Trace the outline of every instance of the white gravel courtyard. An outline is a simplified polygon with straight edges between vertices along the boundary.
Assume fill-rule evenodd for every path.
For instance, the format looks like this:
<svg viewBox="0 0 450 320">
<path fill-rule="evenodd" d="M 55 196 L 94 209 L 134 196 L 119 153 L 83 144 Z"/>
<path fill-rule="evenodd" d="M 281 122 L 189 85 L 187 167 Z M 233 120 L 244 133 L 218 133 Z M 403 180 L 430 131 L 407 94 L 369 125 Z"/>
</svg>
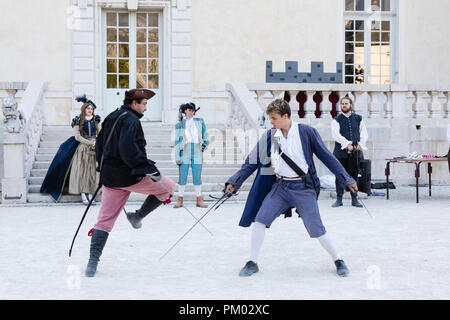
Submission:
<svg viewBox="0 0 450 320">
<path fill-rule="evenodd" d="M 415 204 L 415 190 L 411 187 L 391 190 L 391 201 L 381 197 L 370 197 L 364 201 L 373 218 L 363 209 L 351 207 L 348 199 L 344 201 L 344 207 L 331 209 L 332 199 L 320 200 L 319 205 L 324 224 L 350 270 L 350 276 L 342 279 L 336 275 L 334 264 L 317 240 L 309 238 L 301 220 L 295 215 L 289 219 L 278 218 L 266 234 L 259 261 L 260 272 L 249 278 L 238 278 L 238 272 L 248 259 L 251 229 L 237 226 L 244 204 L 229 201 L 201 221 L 212 232 L 213 237 L 199 224 L 164 260 L 159 258 L 195 221 L 184 208 L 173 209 L 171 204 L 158 209 L 144 220 L 142 230 L 133 230 L 123 214 L 119 218 L 103 252 L 96 277 L 87 279 L 83 273 L 88 260 L 90 239 L 86 233 L 95 224 L 99 203 L 91 209 L 81 229 L 70 259 L 68 252 L 73 235 L 85 209 L 83 205 L 21 206 L 0 206 L 0 299 L 271 299 L 450 299 L 450 187 L 433 187 L 433 196 L 429 199 L 426 188 L 420 188 L 420 204 Z M 206 211 L 188 203 L 188 207 L 198 218 Z M 126 205 L 127 210 L 137 210 L 138 203 Z"/>
</svg>

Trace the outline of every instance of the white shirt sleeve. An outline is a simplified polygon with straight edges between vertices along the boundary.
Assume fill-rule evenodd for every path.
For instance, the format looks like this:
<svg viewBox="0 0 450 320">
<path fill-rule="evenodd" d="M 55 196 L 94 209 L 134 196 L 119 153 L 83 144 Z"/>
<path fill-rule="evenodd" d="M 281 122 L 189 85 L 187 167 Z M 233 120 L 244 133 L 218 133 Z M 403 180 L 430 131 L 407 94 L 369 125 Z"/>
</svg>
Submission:
<svg viewBox="0 0 450 320">
<path fill-rule="evenodd" d="M 366 143 L 368 139 L 368 134 L 366 126 L 364 122 L 362 120 L 360 123 L 360 139 L 359 144 L 363 150 L 367 150 Z"/>
<path fill-rule="evenodd" d="M 332 138 L 337 142 L 341 144 L 341 149 L 343 150 L 347 148 L 348 144 L 351 144 L 352 142 L 348 140 L 340 134 L 340 128 L 339 123 L 335 120 L 333 119 L 331 123 L 331 128 Z"/>
<path fill-rule="evenodd" d="M 447 130 L 447 137 L 449 145 L 450 145 L 450 125 L 449 123 Z"/>
</svg>

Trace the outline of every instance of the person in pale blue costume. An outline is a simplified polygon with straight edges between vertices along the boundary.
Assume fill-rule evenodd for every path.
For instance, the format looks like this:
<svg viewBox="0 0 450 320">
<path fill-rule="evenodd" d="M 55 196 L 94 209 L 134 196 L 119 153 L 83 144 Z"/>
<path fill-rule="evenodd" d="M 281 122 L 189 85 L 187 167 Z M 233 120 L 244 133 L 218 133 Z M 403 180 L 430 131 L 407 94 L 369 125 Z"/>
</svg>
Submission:
<svg viewBox="0 0 450 320">
<path fill-rule="evenodd" d="M 196 113 L 200 108 L 196 108 L 195 103 L 187 103 L 181 105 L 179 109 L 179 121 L 175 127 L 175 158 L 176 162 L 179 167 L 178 196 L 177 202 L 173 208 L 180 208 L 183 204 L 183 198 L 189 170 L 189 166 L 191 166 L 194 186 L 197 200 L 196 205 L 198 207 L 207 208 L 203 201 L 201 190 L 202 183 L 201 179 L 201 175 L 203 159 L 203 151 L 209 146 L 209 137 L 204 120 L 201 118 L 194 117 Z"/>
</svg>

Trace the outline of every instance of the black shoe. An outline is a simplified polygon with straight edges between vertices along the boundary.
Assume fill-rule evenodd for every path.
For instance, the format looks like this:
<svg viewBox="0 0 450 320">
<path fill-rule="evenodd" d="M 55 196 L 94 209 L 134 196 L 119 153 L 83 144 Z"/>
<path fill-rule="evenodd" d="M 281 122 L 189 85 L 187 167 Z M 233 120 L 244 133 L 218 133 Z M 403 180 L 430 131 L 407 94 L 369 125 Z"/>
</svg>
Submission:
<svg viewBox="0 0 450 320">
<path fill-rule="evenodd" d="M 336 202 L 331 205 L 333 208 L 343 206 L 342 197 L 343 196 L 337 196 L 337 198 Z"/>
<path fill-rule="evenodd" d="M 352 201 L 352 206 L 358 207 L 359 208 L 363 208 L 363 206 L 357 199 L 356 201 Z"/>
<path fill-rule="evenodd" d="M 98 263 L 109 234 L 108 232 L 102 230 L 94 229 L 92 235 L 90 247 L 90 256 L 87 267 L 85 273 L 87 277 L 93 277 L 96 272 Z"/>
<path fill-rule="evenodd" d="M 149 195 L 145 200 L 140 209 L 134 212 L 127 212 L 126 215 L 128 220 L 131 224 L 133 228 L 138 229 L 142 227 L 142 222 L 140 221 L 144 218 L 151 212 L 161 205 L 163 202 L 158 199 L 153 195 Z"/>
<path fill-rule="evenodd" d="M 337 274 L 342 277 L 347 277 L 349 273 L 349 270 L 345 264 L 343 260 L 337 260 L 333 263 L 335 263 L 337 270 Z"/>
<path fill-rule="evenodd" d="M 258 265 L 252 261 L 248 261 L 244 267 L 243 267 L 239 273 L 239 276 L 242 277 L 247 277 L 252 275 L 253 274 L 258 272 L 259 270 Z"/>
<path fill-rule="evenodd" d="M 351 193 L 352 201 L 352 206 L 359 207 L 357 208 L 361 208 L 364 206 L 358 201 L 357 196 L 357 194 Z"/>
</svg>

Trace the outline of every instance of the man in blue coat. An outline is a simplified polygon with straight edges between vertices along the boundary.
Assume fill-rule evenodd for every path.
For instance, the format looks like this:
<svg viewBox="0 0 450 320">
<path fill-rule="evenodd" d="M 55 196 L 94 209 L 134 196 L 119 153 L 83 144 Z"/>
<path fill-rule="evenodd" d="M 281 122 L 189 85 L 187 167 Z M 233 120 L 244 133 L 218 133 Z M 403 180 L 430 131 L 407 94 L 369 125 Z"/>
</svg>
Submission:
<svg viewBox="0 0 450 320">
<path fill-rule="evenodd" d="M 257 174 L 247 200 L 239 225 L 247 228 L 253 223 L 250 259 L 240 271 L 239 276 L 249 276 L 259 271 L 257 260 L 262 243 L 264 239 L 265 229 L 269 227 L 276 218 L 282 214 L 289 216 L 293 207 L 296 211 L 302 219 L 310 237 L 317 238 L 322 246 L 331 256 L 335 264 L 338 276 L 347 276 L 350 272 L 335 248 L 322 223 L 317 201 L 320 190 L 320 184 L 313 160 L 313 153 L 334 173 L 341 184 L 348 187 L 353 192 L 357 192 L 357 186 L 355 181 L 326 147 L 316 129 L 306 125 L 296 123 L 291 120 L 291 111 L 288 103 L 281 99 L 277 99 L 268 105 L 266 112 L 270 118 L 273 129 L 268 130 L 260 139 L 256 146 L 247 157 L 240 170 L 225 183 L 225 193 L 235 193 L 246 179 L 257 169 Z"/>
</svg>

